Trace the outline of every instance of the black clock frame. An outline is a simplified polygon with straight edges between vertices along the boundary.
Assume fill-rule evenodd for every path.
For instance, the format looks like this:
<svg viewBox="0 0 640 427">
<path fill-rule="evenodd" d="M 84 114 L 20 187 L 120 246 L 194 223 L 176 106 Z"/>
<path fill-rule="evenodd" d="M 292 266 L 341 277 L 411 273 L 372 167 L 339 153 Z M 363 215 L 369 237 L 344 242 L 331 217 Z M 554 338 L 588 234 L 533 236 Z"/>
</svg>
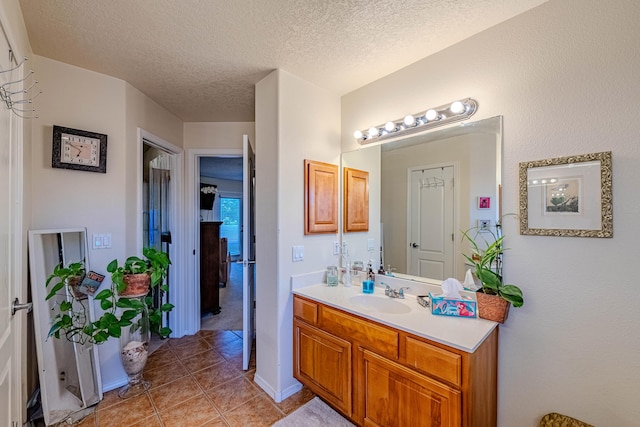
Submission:
<svg viewBox="0 0 640 427">
<path fill-rule="evenodd" d="M 107 135 L 98 133 L 81 130 L 53 125 L 52 168 L 57 168 L 77 170 L 102 173 L 106 173 L 107 151 Z M 95 166 L 75 164 L 66 163 L 61 161 L 62 154 L 61 145 L 61 137 L 63 133 L 68 134 L 97 139 L 100 139 L 100 146 L 99 165 Z"/>
</svg>

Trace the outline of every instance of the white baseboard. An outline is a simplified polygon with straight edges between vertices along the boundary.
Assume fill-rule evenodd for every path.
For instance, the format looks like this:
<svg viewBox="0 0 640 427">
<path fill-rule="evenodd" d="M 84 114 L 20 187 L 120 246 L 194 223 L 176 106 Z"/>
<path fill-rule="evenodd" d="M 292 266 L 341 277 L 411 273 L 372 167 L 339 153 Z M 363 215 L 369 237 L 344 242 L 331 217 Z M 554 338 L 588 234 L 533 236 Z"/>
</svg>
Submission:
<svg viewBox="0 0 640 427">
<path fill-rule="evenodd" d="M 278 403 L 294 394 L 302 389 L 303 385 L 297 381 L 291 386 L 284 390 L 279 392 L 274 389 L 265 381 L 258 375 L 254 375 L 254 382 L 260 386 L 276 403 Z"/>
</svg>

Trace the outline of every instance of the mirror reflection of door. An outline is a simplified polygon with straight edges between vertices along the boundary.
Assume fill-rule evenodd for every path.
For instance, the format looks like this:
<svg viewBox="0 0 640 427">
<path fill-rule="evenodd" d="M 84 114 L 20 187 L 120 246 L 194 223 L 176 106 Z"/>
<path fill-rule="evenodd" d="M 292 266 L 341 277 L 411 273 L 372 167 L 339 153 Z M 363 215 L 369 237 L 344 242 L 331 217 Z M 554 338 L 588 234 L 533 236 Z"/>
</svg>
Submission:
<svg viewBox="0 0 640 427">
<path fill-rule="evenodd" d="M 409 191 L 408 210 L 410 214 L 408 237 L 408 249 L 409 253 L 407 270 L 409 274 L 443 280 L 454 276 L 454 165 L 449 165 L 444 167 L 417 169 L 411 169 L 409 176 Z"/>
<path fill-rule="evenodd" d="M 170 185 L 173 155 L 149 144 L 145 143 L 143 151 L 144 170 L 143 175 L 143 189 L 144 193 L 143 202 L 143 247 L 150 247 L 167 252 L 171 256 L 170 246 L 171 242 L 171 232 L 170 228 L 171 220 L 170 214 L 171 210 L 171 203 Z M 156 287 L 152 296 L 153 306 L 157 308 L 168 301 L 169 294 Z M 169 313 L 163 313 L 162 326 L 168 326 Z"/>
</svg>

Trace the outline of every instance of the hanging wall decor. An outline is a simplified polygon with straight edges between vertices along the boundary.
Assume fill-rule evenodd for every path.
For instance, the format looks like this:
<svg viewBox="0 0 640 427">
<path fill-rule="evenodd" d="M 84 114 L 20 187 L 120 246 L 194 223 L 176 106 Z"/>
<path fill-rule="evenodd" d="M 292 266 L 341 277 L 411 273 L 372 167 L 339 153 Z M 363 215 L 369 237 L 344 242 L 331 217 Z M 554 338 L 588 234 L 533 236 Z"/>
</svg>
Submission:
<svg viewBox="0 0 640 427">
<path fill-rule="evenodd" d="M 520 233 L 527 235 L 586 237 L 598 237 L 605 238 L 613 236 L 612 223 L 612 152 L 601 152 L 588 154 L 520 163 L 519 181 L 520 185 Z"/>
</svg>

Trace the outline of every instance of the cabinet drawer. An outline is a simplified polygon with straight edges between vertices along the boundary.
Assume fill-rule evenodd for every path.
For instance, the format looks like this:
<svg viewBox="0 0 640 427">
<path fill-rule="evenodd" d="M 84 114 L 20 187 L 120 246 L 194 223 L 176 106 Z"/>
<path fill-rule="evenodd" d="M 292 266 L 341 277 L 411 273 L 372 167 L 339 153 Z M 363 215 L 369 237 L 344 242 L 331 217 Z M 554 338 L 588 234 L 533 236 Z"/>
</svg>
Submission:
<svg viewBox="0 0 640 427">
<path fill-rule="evenodd" d="M 320 313 L 320 323 L 322 328 L 336 335 L 348 340 L 352 340 L 364 347 L 376 352 L 392 358 L 397 359 L 398 357 L 399 333 L 395 331 L 372 322 L 363 320 L 353 316 L 322 305 Z"/>
<path fill-rule="evenodd" d="M 406 351 L 406 363 L 412 366 L 416 369 L 437 378 L 441 379 L 457 386 L 461 386 L 461 356 L 457 354 L 427 343 L 415 339 L 407 336 L 405 337 Z"/>
<path fill-rule="evenodd" d="M 318 306 L 316 303 L 294 296 L 294 315 L 299 318 L 309 323 L 313 324 L 317 324 L 318 318 Z"/>
</svg>

